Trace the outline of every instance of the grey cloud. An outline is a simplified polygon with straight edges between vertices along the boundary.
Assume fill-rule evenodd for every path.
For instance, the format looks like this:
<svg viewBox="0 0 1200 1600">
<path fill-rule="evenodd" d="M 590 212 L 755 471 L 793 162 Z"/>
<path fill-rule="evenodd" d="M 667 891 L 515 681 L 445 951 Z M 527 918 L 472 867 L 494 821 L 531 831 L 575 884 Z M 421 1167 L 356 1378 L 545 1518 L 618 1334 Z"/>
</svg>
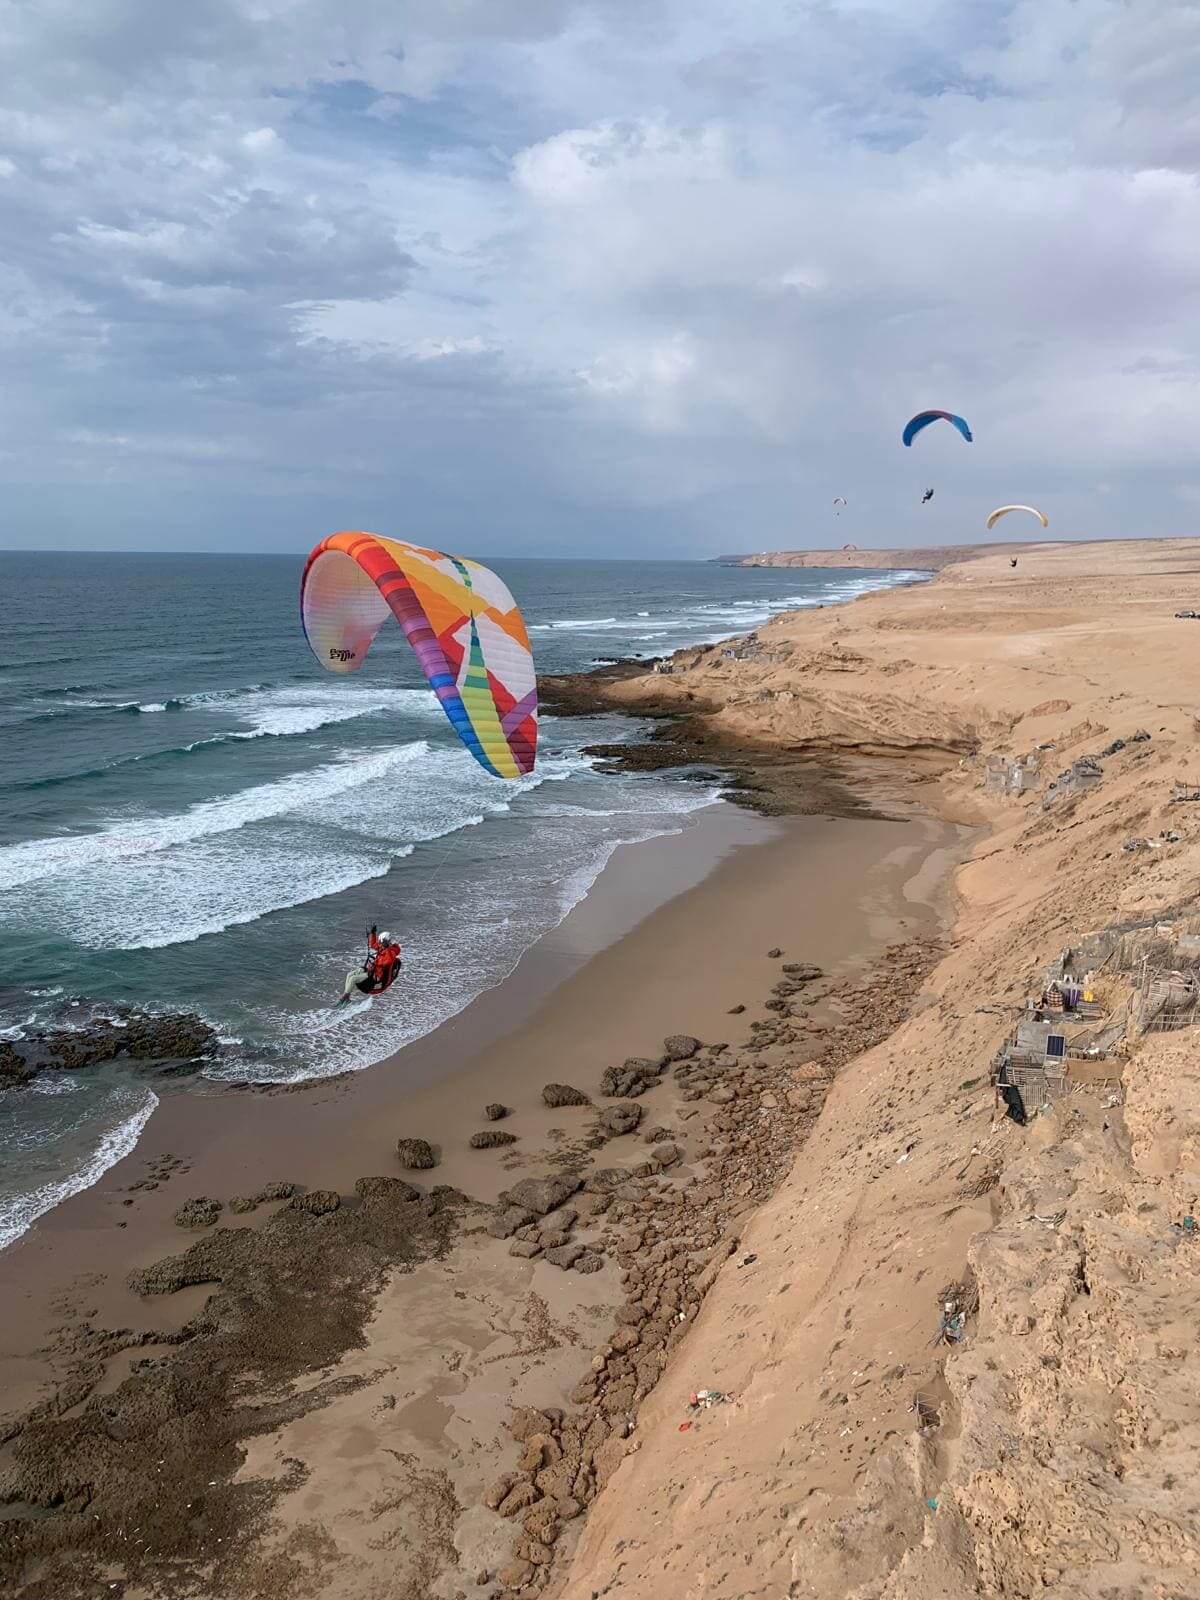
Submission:
<svg viewBox="0 0 1200 1600">
<path fill-rule="evenodd" d="M 827 540 L 822 508 L 846 493 L 858 542 L 963 537 L 995 499 L 1039 498 L 1064 531 L 1175 531 L 1194 505 L 1192 461 L 1200 411 L 1196 74 L 1200 11 L 1194 0 L 1021 0 L 985 8 L 928 0 L 718 6 L 714 0 L 421 0 L 386 8 L 368 0 L 201 0 L 182 8 L 135 0 L 59 0 L 3 11 L 14 87 L 0 111 L 0 346 L 8 380 L 0 394 L 7 542 L 301 543 L 330 525 L 404 526 L 470 549 L 698 553 Z M 897 448 L 904 415 L 933 403 L 967 412 L 978 442 L 924 436 L 912 453 Z M 933 513 L 917 505 L 926 477 L 939 483 Z"/>
</svg>

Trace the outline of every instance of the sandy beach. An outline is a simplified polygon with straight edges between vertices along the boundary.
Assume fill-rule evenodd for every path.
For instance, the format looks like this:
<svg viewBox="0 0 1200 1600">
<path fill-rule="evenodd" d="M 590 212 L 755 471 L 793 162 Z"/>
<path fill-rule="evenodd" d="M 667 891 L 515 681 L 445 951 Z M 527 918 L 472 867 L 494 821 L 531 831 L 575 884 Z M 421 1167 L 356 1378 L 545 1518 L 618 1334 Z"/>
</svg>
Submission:
<svg viewBox="0 0 1200 1600">
<path fill-rule="evenodd" d="M 253 1195 L 272 1182 L 348 1198 L 339 1215 L 350 1216 L 359 1178 L 397 1174 L 428 1190 L 444 1184 L 471 1198 L 451 1247 L 439 1239 L 435 1259 L 394 1277 L 391 1263 L 374 1261 L 379 1299 L 361 1348 L 341 1353 L 335 1388 L 353 1381 L 354 1399 L 324 1399 L 291 1430 L 269 1432 L 253 1446 L 233 1486 L 277 1480 L 280 1459 L 364 1457 L 334 1485 L 309 1472 L 302 1495 L 277 1494 L 273 1535 L 310 1517 L 315 1495 L 337 1526 L 362 1520 L 362 1481 L 382 1471 L 386 1482 L 432 1472 L 466 1509 L 501 1470 L 509 1441 L 503 1425 L 510 1403 L 563 1404 L 621 1295 L 613 1260 L 587 1276 L 516 1258 L 481 1225 L 501 1190 L 548 1167 L 583 1172 L 600 1160 L 632 1169 L 656 1149 L 639 1136 L 606 1143 L 594 1135 L 603 1069 L 630 1057 L 651 1057 L 673 1033 L 719 1042 L 774 1017 L 766 1008 L 784 951 L 818 963 L 834 982 L 856 982 L 889 946 L 933 935 L 945 920 L 940 888 L 964 831 L 923 816 L 889 820 L 821 815 L 766 819 L 722 803 L 695 814 L 680 834 L 618 850 L 593 891 L 505 982 L 427 1038 L 369 1072 L 265 1091 L 213 1084 L 210 1094 L 165 1093 L 136 1151 L 94 1186 L 59 1206 L 0 1260 L 6 1316 L 0 1342 L 3 1412 L 14 1421 L 40 1405 L 73 1420 L 154 1358 L 168 1359 L 173 1338 L 196 1345 L 211 1282 L 236 1283 L 237 1264 L 205 1261 L 190 1281 L 149 1299 L 128 1282 L 191 1243 L 172 1219 L 184 1200 Z M 705 1173 L 703 1117 L 677 1082 L 665 1080 L 647 1100 L 648 1118 L 671 1132 L 680 1154 L 673 1181 L 692 1185 Z M 401 1464 L 378 1439 L 364 1452 L 354 1446 L 382 1393 L 397 1395 Z M 468 1516 L 455 1560 L 502 1567 L 503 1539 Z M 489 1127 L 483 1107 L 498 1100 L 509 1109 L 500 1127 L 515 1140 L 501 1149 L 471 1150 L 468 1136 Z M 439 1163 L 430 1175 L 401 1168 L 395 1142 L 406 1135 L 431 1141 Z M 410 1485 L 393 1520 L 422 1544 L 428 1506 Z M 220 1217 L 224 1229 L 255 1229 L 278 1210 L 296 1216 L 287 1200 Z M 26 1426 L 4 1448 L 3 1466 L 21 1484 L 34 1430 Z M 242 1538 L 237 1569 L 225 1568 L 214 1592 L 255 1593 Z M 333 1537 L 347 1557 L 347 1594 L 366 1581 L 360 1540 Z M 598 1105 L 548 1107 L 542 1089 L 565 1081 Z M 331 1292 L 317 1270 L 301 1288 L 306 1299 Z M 838 1017 L 815 1000 L 813 1028 L 836 1027 Z M 213 1550 L 211 1530 L 199 1531 L 192 1550 Z"/>
<path fill-rule="evenodd" d="M 1200 786 L 1194 715 L 1200 688 L 1185 608 L 1198 598 L 1200 545 L 1163 542 L 1047 547 L 1014 569 L 994 555 L 946 567 L 932 584 L 774 621 L 737 646 L 680 651 L 663 671 L 602 672 L 581 693 L 661 719 L 629 763 L 727 759 L 762 812 L 715 805 L 678 836 L 618 851 L 589 897 L 492 993 L 386 1064 L 324 1085 L 164 1097 L 137 1152 L 0 1257 L 3 1292 L 3 1580 L 15 1595 L 129 1594 L 383 1596 L 890 1596 L 1159 1594 L 1185 1600 L 1200 1551 L 1194 1481 L 1195 1378 L 1182 1354 L 1197 1269 L 1179 1230 L 1200 1189 L 1188 1033 L 1137 1033 L 1126 979 L 1110 978 L 1111 1038 L 1061 1101 L 1034 1102 L 1025 1122 L 998 1115 L 991 1065 L 1062 950 L 1110 927 L 1180 938 L 1196 911 L 1198 839 L 1178 787 Z M 417 1171 L 397 1160 L 397 1139 L 428 1140 L 436 1166 Z M 192 1233 L 171 1218 L 195 1197 L 221 1201 Z M 467 1140 L 492 1129 L 515 1141 L 477 1150 Z M 296 1194 L 235 1207 L 275 1183 Z"/>
</svg>

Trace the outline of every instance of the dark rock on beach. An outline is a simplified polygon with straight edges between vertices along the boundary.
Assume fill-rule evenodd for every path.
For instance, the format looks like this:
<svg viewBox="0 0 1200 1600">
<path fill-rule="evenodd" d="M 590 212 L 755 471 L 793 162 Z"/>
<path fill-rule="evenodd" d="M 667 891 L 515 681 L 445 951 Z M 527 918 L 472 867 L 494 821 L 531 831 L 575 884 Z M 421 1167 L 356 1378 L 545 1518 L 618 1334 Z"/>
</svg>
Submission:
<svg viewBox="0 0 1200 1600">
<path fill-rule="evenodd" d="M 584 1247 L 579 1244 L 565 1244 L 546 1250 L 544 1258 L 548 1263 L 564 1269 L 570 1268 L 584 1252 Z"/>
<path fill-rule="evenodd" d="M 178 1226 L 186 1228 L 200 1228 L 209 1226 L 216 1221 L 222 1209 L 222 1202 L 209 1197 L 201 1196 L 188 1199 L 174 1212 L 174 1221 Z"/>
<path fill-rule="evenodd" d="M 557 1083 L 548 1083 L 542 1090 L 543 1101 L 550 1108 L 585 1105 L 590 1104 L 589 1097 L 577 1088 L 569 1085 Z"/>
<path fill-rule="evenodd" d="M 469 1143 L 472 1148 L 481 1149 L 496 1148 L 509 1145 L 517 1142 L 518 1136 L 502 1130 L 493 1129 L 478 1132 L 470 1136 Z"/>
<path fill-rule="evenodd" d="M 635 1097 L 658 1082 L 666 1065 L 665 1058 L 657 1059 L 632 1057 L 619 1066 L 609 1066 L 601 1076 L 600 1092 L 607 1096 L 627 1098 Z"/>
<path fill-rule="evenodd" d="M 365 1200 L 369 1200 L 382 1198 L 397 1201 L 412 1201 L 420 1198 L 421 1190 L 403 1180 L 392 1176 L 365 1176 L 357 1179 L 354 1186 L 356 1195 Z"/>
<path fill-rule="evenodd" d="M 421 1138 L 405 1137 L 397 1141 L 397 1154 L 402 1165 L 414 1170 L 431 1169 L 437 1165 L 437 1158 L 432 1146 L 429 1142 Z"/>
<path fill-rule="evenodd" d="M 260 1189 L 255 1197 L 258 1203 L 289 1199 L 294 1195 L 296 1187 L 294 1184 L 285 1182 L 273 1182 L 265 1185 Z"/>
<path fill-rule="evenodd" d="M 500 1239 L 508 1238 L 537 1219 L 535 1213 L 526 1207 L 519 1205 L 506 1205 L 498 1209 L 488 1224 L 487 1232 L 493 1237 Z"/>
<path fill-rule="evenodd" d="M 507 1205 L 532 1212 L 539 1217 L 545 1215 L 558 1207 L 582 1186 L 582 1179 L 563 1174 L 554 1174 L 543 1177 L 523 1179 L 500 1197 Z"/>
<path fill-rule="evenodd" d="M 335 1191 L 317 1189 L 292 1199 L 291 1203 L 292 1207 L 314 1216 L 322 1216 L 337 1211 L 341 1204 L 340 1195 Z"/>
<path fill-rule="evenodd" d="M 701 1046 L 699 1040 L 691 1036 L 675 1035 L 667 1038 L 664 1042 L 664 1053 L 669 1061 L 675 1062 L 689 1059 L 697 1053 Z"/>
<path fill-rule="evenodd" d="M 639 1124 L 643 1115 L 642 1106 L 634 1104 L 625 1104 L 606 1108 L 600 1115 L 600 1126 L 609 1136 L 619 1136 L 633 1132 Z"/>
<path fill-rule="evenodd" d="M 498 1121 L 509 1115 L 510 1108 L 499 1102 L 494 1102 L 487 1105 L 484 1112 L 485 1118 L 490 1121 Z"/>
</svg>

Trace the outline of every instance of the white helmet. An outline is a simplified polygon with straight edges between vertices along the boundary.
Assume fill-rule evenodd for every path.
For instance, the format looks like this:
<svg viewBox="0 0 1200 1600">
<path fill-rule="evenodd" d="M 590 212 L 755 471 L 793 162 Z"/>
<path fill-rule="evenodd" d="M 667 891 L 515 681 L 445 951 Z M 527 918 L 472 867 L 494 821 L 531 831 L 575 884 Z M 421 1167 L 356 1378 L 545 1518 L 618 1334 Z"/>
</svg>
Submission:
<svg viewBox="0 0 1200 1600">
<path fill-rule="evenodd" d="M 380 944 L 385 946 L 393 943 L 393 939 L 391 934 L 387 932 L 384 932 L 379 935 L 379 940 Z"/>
</svg>

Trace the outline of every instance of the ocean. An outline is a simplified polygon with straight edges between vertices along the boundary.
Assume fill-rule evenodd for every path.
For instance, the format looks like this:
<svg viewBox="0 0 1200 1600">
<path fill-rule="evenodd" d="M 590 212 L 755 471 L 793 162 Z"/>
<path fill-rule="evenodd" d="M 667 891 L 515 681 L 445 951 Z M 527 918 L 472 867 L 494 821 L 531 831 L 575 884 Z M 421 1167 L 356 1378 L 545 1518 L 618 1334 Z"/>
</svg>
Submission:
<svg viewBox="0 0 1200 1600">
<path fill-rule="evenodd" d="M 513 783 L 490 778 L 459 745 L 397 628 L 386 626 L 359 676 L 333 679 L 311 657 L 297 617 L 302 556 L 0 554 L 0 1039 L 120 1002 L 150 1010 L 198 1012 L 218 1030 L 223 1046 L 206 1070 L 209 1078 L 295 1081 L 363 1068 L 437 1026 L 503 977 L 585 895 L 618 845 L 680 830 L 718 788 L 667 774 L 598 774 L 582 746 L 637 737 L 640 726 L 627 718 L 543 719 L 536 772 Z M 780 610 L 838 602 L 918 574 L 738 568 L 702 563 L 496 559 L 493 563 L 523 608 L 540 673 L 573 672 L 614 656 L 652 655 L 750 630 Z M 164 1090 L 117 1063 L 81 1071 L 42 1074 L 32 1087 L 0 1093 L 0 1248 L 131 1150 Z M 401 987 L 387 998 L 331 1009 L 372 921 L 398 935 L 405 949 Z"/>
</svg>

